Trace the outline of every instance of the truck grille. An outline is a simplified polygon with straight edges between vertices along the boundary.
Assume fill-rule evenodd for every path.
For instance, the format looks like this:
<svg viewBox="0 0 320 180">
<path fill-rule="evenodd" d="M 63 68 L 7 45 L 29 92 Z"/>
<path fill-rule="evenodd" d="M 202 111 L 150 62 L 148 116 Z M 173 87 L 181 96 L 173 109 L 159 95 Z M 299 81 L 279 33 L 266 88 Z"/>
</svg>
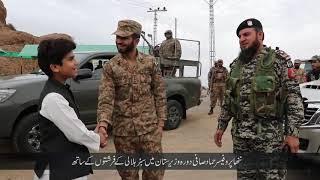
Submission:
<svg viewBox="0 0 320 180">
<path fill-rule="evenodd" d="M 318 109 L 319 108 L 306 108 L 305 111 L 305 115 L 304 113 L 305 120 L 309 121 L 310 119 Z"/>
<path fill-rule="evenodd" d="M 320 86 L 318 85 L 307 85 L 303 88 L 314 89 L 320 89 Z"/>
</svg>

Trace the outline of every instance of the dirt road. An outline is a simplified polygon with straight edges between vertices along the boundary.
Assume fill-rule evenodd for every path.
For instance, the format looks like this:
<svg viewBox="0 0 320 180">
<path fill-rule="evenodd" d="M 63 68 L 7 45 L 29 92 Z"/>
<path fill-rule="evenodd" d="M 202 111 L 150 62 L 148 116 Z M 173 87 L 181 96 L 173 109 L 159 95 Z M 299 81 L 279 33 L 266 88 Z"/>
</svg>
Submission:
<svg viewBox="0 0 320 180">
<path fill-rule="evenodd" d="M 217 124 L 217 116 L 219 113 L 219 107 L 215 107 L 214 115 L 209 116 L 207 115 L 208 109 L 208 98 L 205 98 L 203 102 L 200 106 L 190 109 L 187 113 L 187 119 L 183 121 L 178 129 L 170 131 L 165 131 L 162 139 L 164 152 L 169 153 L 203 153 L 232 152 L 232 142 L 230 132 L 230 128 L 227 130 L 223 139 L 223 148 L 217 148 L 213 141 L 213 134 Z M 168 170 L 165 173 L 165 180 L 194 180 L 198 179 L 205 180 L 217 179 L 222 180 L 229 180 L 236 179 L 236 171 L 232 170 Z M 31 170 L 25 171 L 18 170 L 20 171 L 0 171 L 0 180 L 31 180 L 33 177 L 33 173 Z M 99 180 L 103 179 L 112 180 L 118 180 L 120 178 L 116 170 L 101 170 L 99 171 L 94 171 L 94 175 L 89 176 L 89 180 Z M 114 145 L 110 139 L 108 147 L 100 151 L 102 152 L 115 152 Z"/>
</svg>

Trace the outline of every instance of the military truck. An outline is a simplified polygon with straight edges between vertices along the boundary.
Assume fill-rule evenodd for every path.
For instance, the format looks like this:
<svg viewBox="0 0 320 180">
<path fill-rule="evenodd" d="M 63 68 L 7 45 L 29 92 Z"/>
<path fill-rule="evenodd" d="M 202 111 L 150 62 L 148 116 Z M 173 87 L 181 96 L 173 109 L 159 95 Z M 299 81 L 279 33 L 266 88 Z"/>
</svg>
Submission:
<svg viewBox="0 0 320 180">
<path fill-rule="evenodd" d="M 300 88 L 302 96 L 304 100 L 305 114 L 304 123 L 300 126 L 299 133 L 300 144 L 299 149 L 299 156 L 303 159 L 312 161 L 320 165 L 320 80 L 316 80 L 309 82 L 300 84 Z"/>
<path fill-rule="evenodd" d="M 35 152 L 39 151 L 40 143 L 39 138 L 39 126 L 37 122 L 38 112 L 38 104 L 39 96 L 48 77 L 40 70 L 28 74 L 6 76 L 0 77 L 0 134 L 1 141 L 6 141 L 12 144 L 14 149 L 19 152 Z M 79 63 L 79 67 L 78 76 L 74 79 L 68 79 L 67 82 L 70 86 L 80 107 L 81 118 L 89 129 L 94 129 L 96 122 L 98 91 L 102 70 L 95 68 L 99 61 L 106 62 L 110 60 L 117 52 L 116 47 L 112 46 L 102 47 L 103 50 L 84 51 L 79 45 L 75 51 L 76 58 Z M 201 84 L 199 77 L 201 72 L 200 61 L 181 60 L 173 64 L 179 69 L 179 75 L 176 77 L 165 77 L 167 100 L 167 107 L 168 109 L 167 120 L 164 127 L 165 130 L 172 130 L 178 128 L 182 120 L 186 118 L 186 110 L 200 104 Z M 196 74 L 192 77 L 184 77 L 184 67 L 191 66 L 196 67 Z M 158 59 L 159 66 L 163 63 L 173 63 L 165 60 Z"/>
</svg>

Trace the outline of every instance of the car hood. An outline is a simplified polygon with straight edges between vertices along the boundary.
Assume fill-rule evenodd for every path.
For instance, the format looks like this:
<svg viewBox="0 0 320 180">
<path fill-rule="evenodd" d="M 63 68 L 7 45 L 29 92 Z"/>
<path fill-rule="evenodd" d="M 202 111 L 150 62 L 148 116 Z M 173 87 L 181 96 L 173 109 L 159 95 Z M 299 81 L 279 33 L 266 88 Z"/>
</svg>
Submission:
<svg viewBox="0 0 320 180">
<path fill-rule="evenodd" d="M 12 88 L 26 84 L 35 83 L 41 82 L 41 81 L 45 82 L 47 80 L 47 76 L 46 75 L 38 74 L 21 74 L 23 75 L 19 75 L 1 76 L 0 79 L 0 88 Z"/>
<path fill-rule="evenodd" d="M 308 99 L 306 100 L 315 101 L 319 101 L 320 99 L 320 80 L 315 80 L 317 81 L 313 81 L 305 83 L 300 84 L 300 88 L 302 96 L 303 97 Z"/>
</svg>

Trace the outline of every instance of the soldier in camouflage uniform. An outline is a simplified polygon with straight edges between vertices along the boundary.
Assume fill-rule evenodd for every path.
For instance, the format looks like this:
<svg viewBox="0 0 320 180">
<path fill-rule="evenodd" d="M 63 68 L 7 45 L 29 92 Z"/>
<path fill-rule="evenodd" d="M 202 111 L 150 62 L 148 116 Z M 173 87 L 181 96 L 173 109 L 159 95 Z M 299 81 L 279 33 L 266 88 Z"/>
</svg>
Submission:
<svg viewBox="0 0 320 180">
<path fill-rule="evenodd" d="M 209 73 L 208 75 L 210 94 L 210 109 L 208 115 L 209 115 L 213 114 L 213 110 L 215 106 L 218 99 L 219 99 L 220 107 L 222 107 L 223 99 L 224 99 L 225 85 L 226 80 L 228 76 L 228 72 L 226 68 L 224 67 L 223 66 L 223 61 L 224 60 L 220 59 L 217 62 L 217 66 L 211 68 Z"/>
<path fill-rule="evenodd" d="M 166 38 L 161 44 L 159 51 L 159 54 L 161 58 L 172 60 L 179 60 L 181 57 L 181 53 L 182 53 L 181 49 L 181 45 L 178 39 L 173 38 L 171 30 L 167 30 L 164 34 Z M 174 76 L 176 72 L 176 68 L 173 66 L 167 65 L 163 67 L 162 66 L 163 75 L 166 76 Z"/>
<path fill-rule="evenodd" d="M 139 42 L 142 27 L 138 22 L 131 20 L 123 20 L 118 22 L 118 27 L 115 33 L 116 37 L 116 43 L 119 53 L 104 65 L 101 83 L 99 90 L 98 107 L 97 113 L 98 123 L 98 129 L 107 135 L 107 127 L 112 124 L 113 130 L 115 148 L 117 153 L 136 155 L 141 152 L 148 154 L 153 153 L 162 153 L 161 139 L 163 126 L 166 119 L 166 102 L 165 85 L 159 70 L 156 65 L 155 57 L 138 52 L 136 47 Z M 118 169 L 119 174 L 123 180 L 139 180 L 139 169 Z M 156 170 L 144 170 L 142 174 L 142 179 L 147 180 L 159 180 L 163 178 L 164 170 Z"/>
<path fill-rule="evenodd" d="M 314 55 L 311 59 L 312 69 L 312 71 L 308 72 L 307 77 L 307 82 L 313 81 L 315 80 L 319 80 L 320 74 L 320 56 L 315 55 L 315 57 Z"/>
<path fill-rule="evenodd" d="M 211 78 L 215 67 L 216 69 L 217 65 L 217 61 L 214 61 L 214 66 L 210 68 L 210 69 L 208 73 L 208 86 L 207 95 L 210 95 L 210 102 L 212 102 L 213 96 L 214 95 L 212 91 L 211 90 Z"/>
<path fill-rule="evenodd" d="M 296 82 L 300 83 L 298 84 L 306 82 L 306 74 L 303 68 L 302 70 L 300 67 L 301 63 L 301 60 L 297 59 L 295 60 L 294 61 L 294 67 L 293 71 L 294 75 L 294 79 L 298 81 Z"/>
<path fill-rule="evenodd" d="M 231 71 L 226 86 L 226 95 L 221 114 L 218 120 L 218 126 L 214 138 L 215 142 L 218 147 L 222 147 L 222 136 L 227 127 L 229 121 L 233 118 L 231 132 L 234 146 L 233 147 L 235 154 L 241 154 L 250 152 L 269 153 L 273 153 L 282 152 L 285 143 L 292 153 L 297 153 L 299 146 L 298 129 L 304 118 L 302 100 L 298 84 L 293 80 L 288 77 L 288 62 L 290 58 L 282 51 L 276 51 L 270 48 L 262 47 L 264 36 L 261 23 L 255 19 L 247 19 L 240 24 L 237 30 L 241 51 L 238 57 L 231 63 L 230 67 Z M 251 169 L 238 169 L 238 179 L 261 179 L 276 180 L 285 178 L 286 170 L 284 167 L 277 169 Z M 286 121 L 287 130 L 285 132 L 283 126 Z M 283 117 L 288 117 L 285 122 Z"/>
</svg>

